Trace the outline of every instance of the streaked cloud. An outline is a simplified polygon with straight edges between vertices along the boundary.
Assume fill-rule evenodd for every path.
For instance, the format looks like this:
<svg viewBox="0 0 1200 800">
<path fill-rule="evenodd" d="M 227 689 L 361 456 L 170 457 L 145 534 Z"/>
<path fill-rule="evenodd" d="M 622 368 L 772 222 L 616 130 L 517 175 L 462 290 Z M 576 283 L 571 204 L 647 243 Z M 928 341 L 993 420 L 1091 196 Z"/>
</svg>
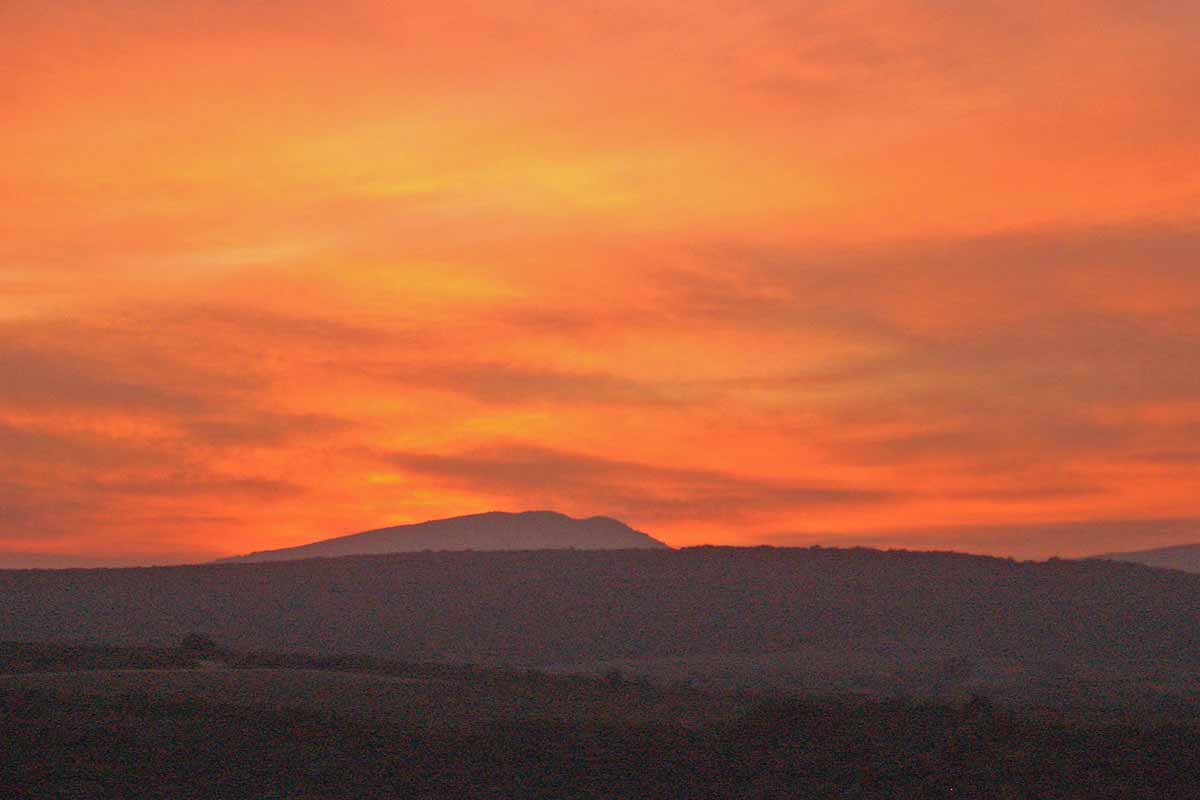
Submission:
<svg viewBox="0 0 1200 800">
<path fill-rule="evenodd" d="M 884 503 L 897 499 L 887 492 L 857 488 L 746 477 L 718 471 L 671 468 L 518 444 L 492 445 L 464 453 L 448 455 L 412 452 L 386 453 L 385 460 L 407 473 L 433 477 L 453 485 L 507 500 L 527 498 L 575 508 L 614 508 L 638 518 L 654 520 L 703 517 L 725 521 L 738 521 L 783 508 L 791 510 L 820 506 L 849 506 Z"/>
<path fill-rule="evenodd" d="M 33 349 L 11 344 L 0 343 L 0 404 L 6 407 L 45 408 L 79 408 L 140 409 L 154 411 L 191 411 L 201 409 L 205 403 L 203 399 L 189 393 L 158 385 L 134 375 L 113 374 L 101 360 L 68 350 Z"/>
<path fill-rule="evenodd" d="M 189 418 L 181 424 L 188 435 L 199 442 L 212 445 L 232 447 L 249 447 L 259 445 L 279 445 L 298 438 L 331 437 L 351 430 L 354 426 L 351 422 L 331 416 L 316 414 L 283 414 L 266 411 L 251 410 L 235 415 L 225 415 Z"/>
<path fill-rule="evenodd" d="M 515 364 L 442 362 L 433 364 L 414 364 L 406 366 L 381 365 L 372 367 L 373 374 L 386 381 L 412 387 L 423 387 L 460 393 L 486 404 L 517 405 L 563 405 L 632 406 L 669 404 L 683 401 L 684 388 L 639 381 L 604 372 L 577 372 L 555 370 Z"/>
</svg>

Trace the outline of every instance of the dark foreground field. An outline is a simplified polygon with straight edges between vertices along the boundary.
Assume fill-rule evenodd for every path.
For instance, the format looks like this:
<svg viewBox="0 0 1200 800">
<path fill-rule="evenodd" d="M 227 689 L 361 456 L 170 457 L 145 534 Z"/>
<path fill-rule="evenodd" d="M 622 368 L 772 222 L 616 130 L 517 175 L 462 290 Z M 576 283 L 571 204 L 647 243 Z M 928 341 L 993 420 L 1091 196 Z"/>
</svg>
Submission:
<svg viewBox="0 0 1200 800">
<path fill-rule="evenodd" d="M 980 700 L 952 706 L 898 701 L 704 693 L 684 687 L 658 687 L 613 674 L 604 679 L 348 659 L 219 655 L 203 659 L 174 651 L 51 648 L 0 646 L 8 674 L 0 678 L 0 778 L 5 798 L 618 798 L 1180 798 L 1196 797 L 1192 776 L 1200 770 L 1195 715 L 1098 721 L 1070 713 L 1002 710 Z"/>
</svg>

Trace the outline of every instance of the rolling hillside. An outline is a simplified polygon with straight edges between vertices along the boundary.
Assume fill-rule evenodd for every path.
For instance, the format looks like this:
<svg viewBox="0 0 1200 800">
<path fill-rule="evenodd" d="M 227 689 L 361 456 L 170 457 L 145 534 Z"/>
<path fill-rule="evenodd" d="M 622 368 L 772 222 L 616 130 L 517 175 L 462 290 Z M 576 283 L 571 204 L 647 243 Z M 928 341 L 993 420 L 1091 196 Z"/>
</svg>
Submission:
<svg viewBox="0 0 1200 800">
<path fill-rule="evenodd" d="M 1079 684 L 1085 680 L 1112 682 L 1191 680 L 1200 666 L 1200 576 L 1105 561 L 1021 562 L 948 553 L 885 552 L 861 549 L 692 548 L 683 550 L 417 553 L 269 563 L 102 570 L 0 571 L 0 640 L 93 642 L 123 645 L 171 645 L 196 630 L 233 649 L 358 654 L 405 660 L 507 664 L 565 669 L 642 669 L 658 675 L 753 686 L 768 683 L 881 691 L 944 692 L 951 688 Z"/>
</svg>

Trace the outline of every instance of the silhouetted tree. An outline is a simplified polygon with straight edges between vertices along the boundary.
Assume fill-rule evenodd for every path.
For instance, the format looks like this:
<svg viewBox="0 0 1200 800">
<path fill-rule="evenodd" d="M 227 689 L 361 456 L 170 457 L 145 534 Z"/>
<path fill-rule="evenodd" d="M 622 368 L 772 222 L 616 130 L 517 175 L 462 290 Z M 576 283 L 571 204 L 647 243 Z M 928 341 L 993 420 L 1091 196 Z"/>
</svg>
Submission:
<svg viewBox="0 0 1200 800">
<path fill-rule="evenodd" d="M 186 635 L 183 639 L 180 645 L 180 650 L 186 655 L 198 657 L 214 655 L 218 652 L 218 648 L 214 640 L 209 636 L 195 632 Z"/>
</svg>

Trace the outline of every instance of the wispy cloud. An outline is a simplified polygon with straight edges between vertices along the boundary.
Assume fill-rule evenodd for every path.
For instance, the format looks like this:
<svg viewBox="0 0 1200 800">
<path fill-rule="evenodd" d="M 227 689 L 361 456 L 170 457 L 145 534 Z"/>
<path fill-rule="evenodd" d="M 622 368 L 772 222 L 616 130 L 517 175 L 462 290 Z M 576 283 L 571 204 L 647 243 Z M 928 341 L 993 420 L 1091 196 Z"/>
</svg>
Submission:
<svg viewBox="0 0 1200 800">
<path fill-rule="evenodd" d="M 891 492 L 749 477 L 718 471 L 673 468 L 519 444 L 496 444 L 453 455 L 412 452 L 390 452 L 383 458 L 406 473 L 434 477 L 448 484 L 498 497 L 536 498 L 551 504 L 566 504 L 573 508 L 610 509 L 644 520 L 703 518 L 733 521 L 780 509 L 795 511 L 816 507 L 873 505 L 897 499 Z"/>
<path fill-rule="evenodd" d="M 58 409 L 80 408 L 135 409 L 158 412 L 188 412 L 203 410 L 208 402 L 203 397 L 155 383 L 133 374 L 121 374 L 113 369 L 114 365 L 97 358 L 64 348 L 46 349 L 25 347 L 19 344 L 0 342 L 0 406 L 9 408 Z"/>
<path fill-rule="evenodd" d="M 596 6 L 456 0 L 415 8 L 377 0 L 281 3 L 65 1 L 0 3 L 0 107 L 21 124 L 0 125 L 0 195 L 12 199 L 0 220 L 0 434 L 6 514 L 0 525 L 26 552 L 165 553 L 255 550 L 346 530 L 500 504 L 626 515 L 671 542 L 752 541 L 762 529 L 865 530 L 1041 520 L 1195 517 L 1200 441 L 1200 330 L 1199 103 L 1194 41 L 1200 6 L 1183 2 L 929 4 L 923 0 L 682 4 L 666 0 Z"/>
</svg>

